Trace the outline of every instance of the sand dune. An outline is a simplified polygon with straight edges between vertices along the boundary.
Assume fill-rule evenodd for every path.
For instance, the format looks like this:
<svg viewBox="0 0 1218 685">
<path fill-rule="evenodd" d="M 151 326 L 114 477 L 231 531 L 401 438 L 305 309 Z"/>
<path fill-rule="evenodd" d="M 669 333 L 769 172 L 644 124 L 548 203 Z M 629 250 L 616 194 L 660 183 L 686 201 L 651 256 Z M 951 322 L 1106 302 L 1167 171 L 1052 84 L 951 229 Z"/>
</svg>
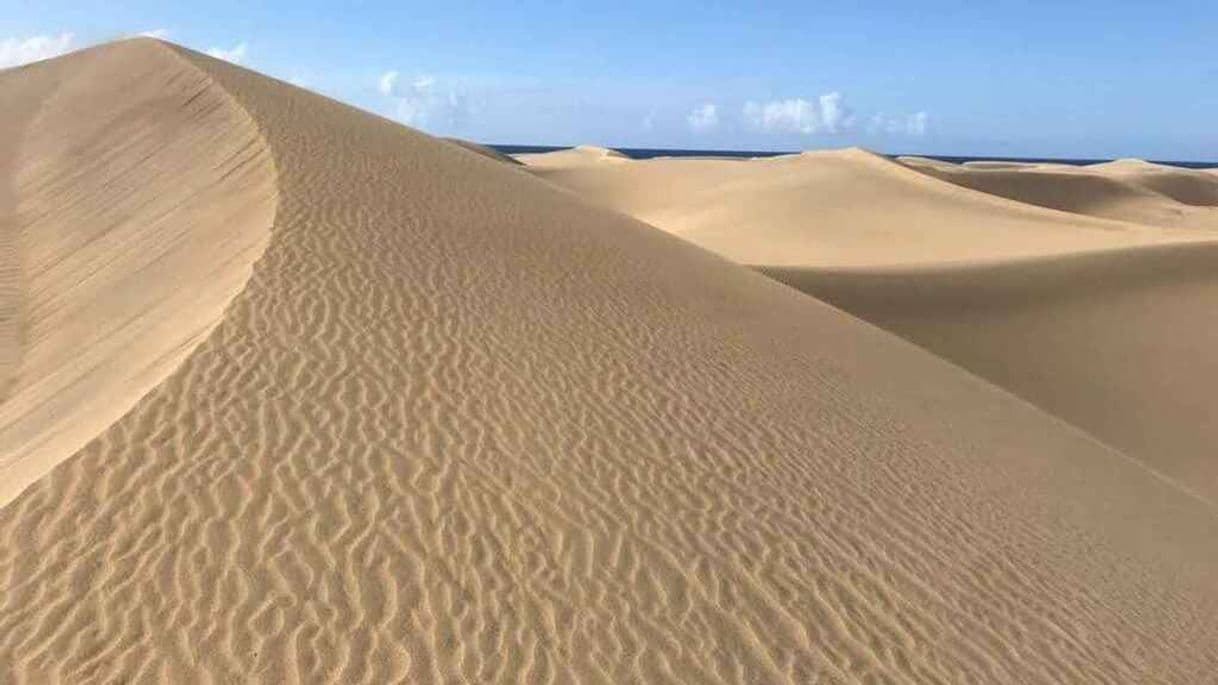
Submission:
<svg viewBox="0 0 1218 685">
<path fill-rule="evenodd" d="M 445 140 L 472 152 L 506 164 L 520 166 L 521 162 L 510 156 L 502 153 L 488 146 L 475 142 L 457 138 L 446 138 Z"/>
<path fill-rule="evenodd" d="M 1005 166 L 996 163 L 954 165 L 945 163 L 927 164 L 924 160 L 905 158 L 903 164 L 954 184 L 1017 201 L 1069 212 L 1168 228 L 1218 229 L 1218 179 L 1195 170 L 1173 169 L 1139 162 L 1135 165 L 1125 162 L 1080 167 L 1058 164 L 1013 164 Z"/>
<path fill-rule="evenodd" d="M 1218 505 L 1218 407 L 1213 398 L 1218 373 L 1218 245 L 1211 244 L 1147 248 L 986 265 L 884 270 L 764 269 L 769 275 L 821 298 L 939 354 L 1021 396 L 1144 462 L 1190 491 Z"/>
<path fill-rule="evenodd" d="M 1183 204 L 1159 190 L 1201 201 L 1204 173 L 1130 161 L 1084 167 L 1023 163 L 964 166 L 917 158 L 902 158 L 900 163 L 928 175 L 921 181 L 897 164 L 858 150 L 736 163 L 637 162 L 626 168 L 540 165 L 535 173 L 602 204 L 618 208 L 770 275 L 900 335 L 1013 392 L 1144 462 L 1190 491 L 1218 503 L 1218 410 L 1210 399 L 1218 371 L 1218 269 L 1218 209 Z"/>
<path fill-rule="evenodd" d="M 1130 160 L 1126 159 L 1092 166 L 1087 169 L 1106 175 L 1116 177 L 1152 190 L 1187 205 L 1210 207 L 1218 206 L 1218 179 L 1214 179 L 1213 170 L 1208 173 L 1201 170 L 1179 168 L 1149 163 L 1141 160 Z"/>
<path fill-rule="evenodd" d="M 7 235 L 3 259 L 24 274 L 6 295 L 10 369 L 7 401 L 0 405 L 0 504 L 97 435 L 160 381 L 211 331 L 229 300 L 242 287 L 269 234 L 276 203 L 273 163 L 252 120 L 205 74 L 181 59 L 144 60 L 130 51 L 100 51 L 94 58 L 74 63 L 42 63 L 0 74 L 0 94 L 4 123 L 0 146 L 10 200 L 0 207 L 0 224 Z"/>
<path fill-rule="evenodd" d="M 991 260 L 1215 237 L 1201 225 L 1168 232 L 1161 227 L 1058 212 L 948 184 L 871 153 L 854 149 L 749 160 L 652 159 L 618 164 L 589 164 L 586 155 L 568 152 L 519 157 L 540 176 L 593 201 L 627 213 L 734 260 L 753 265 L 786 266 L 877 266 Z"/>
<path fill-rule="evenodd" d="M 575 166 L 614 164 L 634 161 L 621 152 L 608 148 L 589 145 L 583 145 L 548 153 L 514 155 L 515 159 L 531 167 L 541 167 L 552 166 L 563 169 Z"/>
<path fill-rule="evenodd" d="M 158 126 L 186 112 L 209 137 L 185 151 L 157 145 L 161 170 L 182 193 L 223 187 L 202 148 L 244 138 L 271 160 L 240 166 L 250 179 L 224 196 L 268 182 L 274 222 L 250 273 L 211 328 L 127 411 L 0 511 L 0 664 L 13 682 L 853 682 L 1197 682 L 1218 669 L 1215 512 L 1123 454 L 923 350 L 778 283 L 493 160 L 223 62 L 147 39 L 87 50 L 28 70 L 0 73 L 0 92 L 36 99 L 39 114 L 5 145 L 37 149 L 40 117 L 55 117 L 60 131 L 103 148 L 66 166 L 57 191 L 104 204 L 145 191 L 105 184 L 108 132 L 77 113 L 85 108 L 133 107 L 123 122 Z M 236 123 L 234 100 L 258 128 L 256 139 L 235 124 L 210 129 L 188 96 L 165 108 L 159 96 L 187 77 L 218 99 L 206 112 Z M 25 251 L 39 239 L 23 228 L 9 255 L 24 294 L 38 270 Z M 109 357 L 107 368 L 139 367 L 144 354 L 136 344 Z M 45 190 L 19 181 L 11 195 L 20 209 Z M 1077 232 L 1121 236 L 1138 231 L 1096 221 Z M 157 300 L 142 303 L 138 319 L 173 320 Z M 126 87 L 145 68 L 162 90 Z M 138 201 L 121 215 L 149 227 L 141 214 Z M 92 265 L 126 251 L 84 254 Z M 90 90 L 74 91 L 77 73 L 89 74 Z M 210 304 L 196 306 L 199 321 L 215 316 Z M 258 235 L 261 213 L 240 228 Z M 111 402 L 100 385 L 89 403 Z M 97 230 L 85 215 L 75 231 Z"/>
</svg>

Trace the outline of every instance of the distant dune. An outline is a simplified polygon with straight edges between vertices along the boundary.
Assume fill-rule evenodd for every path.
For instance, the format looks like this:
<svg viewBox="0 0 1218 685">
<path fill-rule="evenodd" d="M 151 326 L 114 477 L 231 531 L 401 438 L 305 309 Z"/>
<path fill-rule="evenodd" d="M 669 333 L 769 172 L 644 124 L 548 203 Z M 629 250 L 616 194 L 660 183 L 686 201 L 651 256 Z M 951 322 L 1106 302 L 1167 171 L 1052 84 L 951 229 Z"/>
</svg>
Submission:
<svg viewBox="0 0 1218 685">
<path fill-rule="evenodd" d="M 1057 164 L 1021 164 L 1004 166 L 998 163 L 954 165 L 945 163 L 928 164 L 925 160 L 904 157 L 903 164 L 954 184 L 1021 202 L 1064 211 L 1167 228 L 1182 228 L 1218 230 L 1218 221 L 1212 208 L 1218 205 L 1218 179 L 1199 170 L 1169 168 L 1142 162 L 1131 163 L 1127 161 L 1081 167 Z"/>
<path fill-rule="evenodd" d="M 1178 212 L 1204 212 L 1204 218 L 1190 219 L 1191 229 L 1167 233 L 1161 227 L 1047 210 L 1028 204 L 1026 196 L 1016 202 L 940 180 L 864 150 L 852 149 L 748 160 L 650 159 L 608 164 L 593 163 L 591 156 L 572 151 L 519 156 L 540 176 L 596 202 L 623 211 L 734 260 L 748 265 L 865 267 L 995 260 L 1216 237 L 1198 226 L 1218 225 L 1208 208 L 1188 208 L 1173 202 Z M 1051 179 L 1036 179 L 1023 190 L 1043 196 L 1059 192 Z M 1062 192 L 1075 205 L 1090 202 L 1084 194 Z M 960 176 L 997 173 L 960 170 Z M 1100 184 L 1082 184 L 1085 191 Z"/>
<path fill-rule="evenodd" d="M 523 163 L 533 167 L 552 166 L 565 169 L 575 166 L 610 164 L 614 164 L 632 161 L 629 157 L 613 149 L 588 145 L 582 145 L 577 147 L 541 154 L 528 154 L 516 155 L 515 158 Z"/>
<path fill-rule="evenodd" d="M 928 352 L 807 295 L 500 162 L 221 61 L 144 38 L 104 46 L 0 74 L 3 258 L 7 393 L 0 430 L 40 436 L 41 453 L 5 439 L 0 458 L 11 499 L 0 511 L 0 667 L 9 682 L 334 682 L 1201 682 L 1218 669 L 1218 535 L 1214 507 L 1093 436 Z M 700 202 L 681 231 L 701 242 L 747 246 L 722 225 L 746 198 L 772 205 L 759 221 L 802 210 L 816 217 L 817 242 L 781 237 L 793 224 L 747 224 L 787 266 L 808 264 L 822 246 L 833 265 L 1067 253 L 1091 246 L 1166 245 L 1162 229 L 1053 212 L 955 186 L 858 151 L 764 162 L 691 161 L 695 174 L 646 171 L 650 165 L 583 149 L 566 155 L 577 169 L 628 169 L 655 189 L 641 193 L 616 176 L 607 187 L 659 216 L 680 214 L 663 196 Z"/>
<path fill-rule="evenodd" d="M 919 158 L 901 158 L 899 164 L 856 149 L 742 162 L 637 161 L 628 167 L 597 168 L 538 164 L 535 173 L 601 204 L 620 209 L 825 300 L 920 345 L 1017 394 L 1145 463 L 1191 492 L 1218 504 L 1218 406 L 1212 399 L 1218 371 L 1218 231 L 1218 208 L 1203 205 L 1218 180 L 1202 172 L 1126 160 L 1087 167 L 1029 163 L 961 165 Z"/>
<path fill-rule="evenodd" d="M 1118 160 L 1113 162 L 1091 166 L 1087 169 L 1118 178 L 1154 191 L 1187 205 L 1210 207 L 1218 206 L 1218 180 L 1213 178 L 1214 170 L 1210 169 L 1208 174 L 1200 170 L 1178 168 L 1149 163 L 1141 160 Z"/>
</svg>

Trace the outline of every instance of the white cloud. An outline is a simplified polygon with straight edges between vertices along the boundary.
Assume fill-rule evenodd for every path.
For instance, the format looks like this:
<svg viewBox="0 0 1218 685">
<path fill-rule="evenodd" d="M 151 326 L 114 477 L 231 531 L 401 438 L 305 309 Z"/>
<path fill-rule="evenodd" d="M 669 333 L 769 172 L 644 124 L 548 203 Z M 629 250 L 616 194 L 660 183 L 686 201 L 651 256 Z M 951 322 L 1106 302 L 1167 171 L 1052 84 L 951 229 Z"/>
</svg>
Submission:
<svg viewBox="0 0 1218 685">
<path fill-rule="evenodd" d="M 391 70 L 383 74 L 380 78 L 378 84 L 378 89 L 381 94 L 387 96 L 393 96 L 396 88 L 397 81 L 399 77 L 399 72 Z"/>
<path fill-rule="evenodd" d="M 762 102 L 749 101 L 744 105 L 743 114 L 745 122 L 754 129 L 774 133 L 799 133 L 807 135 L 821 133 L 837 133 L 853 127 L 854 116 L 844 102 L 843 97 L 838 91 L 820 95 L 812 101 L 801 98 L 777 100 Z"/>
<path fill-rule="evenodd" d="M 165 28 L 159 28 L 151 30 L 145 31 L 134 34 L 140 37 L 145 37 L 163 40 L 167 39 L 171 34 L 170 30 Z"/>
<path fill-rule="evenodd" d="M 440 83 L 435 76 L 419 75 L 409 81 L 404 81 L 398 71 L 392 70 L 384 73 L 378 80 L 377 87 L 380 94 L 393 99 L 394 117 L 411 126 L 449 128 L 460 127 L 467 121 L 471 113 L 469 98 L 455 85 Z"/>
<path fill-rule="evenodd" d="M 850 111 L 845 107 L 841 93 L 833 92 L 819 96 L 818 101 L 820 106 L 822 121 L 826 130 L 831 133 L 835 133 L 844 128 L 850 127 L 854 121 Z"/>
<path fill-rule="evenodd" d="M 687 117 L 687 121 L 691 129 L 695 132 L 707 132 L 715 129 L 719 125 L 718 109 L 716 105 L 711 102 L 696 106 Z"/>
<path fill-rule="evenodd" d="M 247 42 L 242 42 L 229 49 L 214 47 L 207 50 L 206 53 L 210 56 L 236 64 L 240 64 L 244 60 L 247 50 Z"/>
<path fill-rule="evenodd" d="M 17 38 L 7 38 L 0 41 L 0 68 L 7 68 L 54 57 L 66 53 L 72 48 L 75 38 L 73 33 L 62 33 L 58 35 L 39 35 L 21 39 Z"/>
<path fill-rule="evenodd" d="M 656 113 L 653 109 L 645 116 L 642 122 L 642 128 L 646 131 L 650 131 L 654 129 Z"/>
<path fill-rule="evenodd" d="M 928 130 L 929 116 L 927 112 L 921 111 L 916 113 L 902 116 L 892 116 L 882 113 L 875 114 L 871 119 L 867 128 L 868 133 L 875 134 L 903 135 L 919 137 L 926 135 Z"/>
</svg>

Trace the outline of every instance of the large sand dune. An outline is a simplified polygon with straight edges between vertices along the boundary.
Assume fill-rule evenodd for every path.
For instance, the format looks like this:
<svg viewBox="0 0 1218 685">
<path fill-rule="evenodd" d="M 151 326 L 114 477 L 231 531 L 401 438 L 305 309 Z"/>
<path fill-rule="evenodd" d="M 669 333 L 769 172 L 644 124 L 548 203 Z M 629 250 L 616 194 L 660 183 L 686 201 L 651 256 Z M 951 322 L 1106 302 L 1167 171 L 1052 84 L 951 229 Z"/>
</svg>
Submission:
<svg viewBox="0 0 1218 685">
<path fill-rule="evenodd" d="M 536 174 L 593 201 L 627 213 L 737 261 L 755 265 L 863 267 L 981 261 L 1216 237 L 1212 232 L 1189 224 L 1175 230 L 1097 216 L 1083 216 L 1044 208 L 947 183 L 858 148 L 757 159 L 666 159 L 628 160 L 568 151 L 519 156 Z M 1205 214 L 1218 227 L 1217 215 L 1208 208 L 1189 208 Z"/>
<path fill-rule="evenodd" d="M 1198 682 L 1218 669 L 1218 529 L 1213 508 L 1075 428 L 913 345 L 764 277 L 615 212 L 599 209 L 518 169 L 234 66 L 151 40 L 108 45 L 0 76 L 0 92 L 38 109 L 30 122 L 5 121 L 0 145 L 23 150 L 4 210 L 10 295 L 28 298 L 72 292 L 74 279 L 34 288 L 41 262 L 41 184 L 28 184 L 27 164 L 42 164 L 41 116 L 83 151 L 55 175 L 57 194 L 98 208 L 64 216 L 62 233 L 92 235 L 119 218 L 139 225 L 128 247 L 70 254 L 98 268 L 133 251 L 151 255 L 123 267 L 131 276 L 176 258 L 166 232 L 184 226 L 241 233 L 243 247 L 208 258 L 234 264 L 221 296 L 165 309 L 160 303 L 211 286 L 186 279 L 141 303 L 115 294 L 138 322 L 189 320 L 210 332 L 183 334 L 159 377 L 93 385 L 74 412 L 113 411 L 107 426 L 0 509 L 0 667 L 12 682 L 851 682 Z M 120 152 L 90 111 L 131 107 L 120 121 L 141 131 L 186 117 L 196 121 L 149 150 L 170 187 L 184 193 L 219 192 L 234 173 L 248 176 L 207 205 L 251 208 L 236 222 L 223 213 L 153 228 L 137 201 L 109 221 L 104 209 L 130 196 L 155 203 L 162 187 L 105 182 Z M 98 351 L 84 340 L 77 350 L 121 376 L 147 364 L 145 341 Z M 24 325 L 6 412 L 23 415 L 31 340 Z M 245 145 L 255 160 L 228 174 L 208 154 Z M 200 113 L 172 87 L 188 79 L 213 102 Z M 1080 230 L 1123 239 L 1127 229 L 1096 220 Z M 120 278 L 97 293 L 121 292 Z"/>
<path fill-rule="evenodd" d="M 526 156 L 537 174 L 599 203 L 617 208 L 764 272 L 921 345 L 1023 397 L 1154 468 L 1190 491 L 1218 504 L 1218 404 L 1212 400 L 1218 374 L 1218 207 L 1207 205 L 1218 184 L 1210 173 L 1127 160 L 1087 167 L 1029 163 L 953 163 L 904 157 L 899 164 L 856 149 L 749 161 L 688 162 L 677 158 L 608 166 Z"/>
</svg>

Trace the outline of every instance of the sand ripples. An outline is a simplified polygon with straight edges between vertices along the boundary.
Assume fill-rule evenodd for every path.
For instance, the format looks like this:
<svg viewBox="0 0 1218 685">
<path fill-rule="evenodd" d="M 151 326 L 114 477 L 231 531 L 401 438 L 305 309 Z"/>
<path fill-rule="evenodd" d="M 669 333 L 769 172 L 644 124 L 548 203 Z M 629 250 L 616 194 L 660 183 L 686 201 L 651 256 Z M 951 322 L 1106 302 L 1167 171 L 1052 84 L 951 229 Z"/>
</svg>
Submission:
<svg viewBox="0 0 1218 685">
<path fill-rule="evenodd" d="M 594 210 L 506 166 L 230 66 L 187 53 L 250 112 L 274 154 L 280 200 L 271 239 L 246 284 L 206 340 L 134 409 L 0 512 L 0 661 L 18 681 L 505 682 L 1130 681 L 1152 673 L 1181 683 L 1218 663 L 1208 629 L 1211 515 L 1085 436 L 917 349 L 816 302 L 617 214 Z M 1125 502 L 1134 521 L 1115 527 L 1089 503 Z M 158 44 L 136 44 L 166 60 L 179 58 Z M 1033 488 L 1052 469 L 1062 488 Z M 1180 539 L 1155 541 L 1165 525 Z"/>
</svg>

